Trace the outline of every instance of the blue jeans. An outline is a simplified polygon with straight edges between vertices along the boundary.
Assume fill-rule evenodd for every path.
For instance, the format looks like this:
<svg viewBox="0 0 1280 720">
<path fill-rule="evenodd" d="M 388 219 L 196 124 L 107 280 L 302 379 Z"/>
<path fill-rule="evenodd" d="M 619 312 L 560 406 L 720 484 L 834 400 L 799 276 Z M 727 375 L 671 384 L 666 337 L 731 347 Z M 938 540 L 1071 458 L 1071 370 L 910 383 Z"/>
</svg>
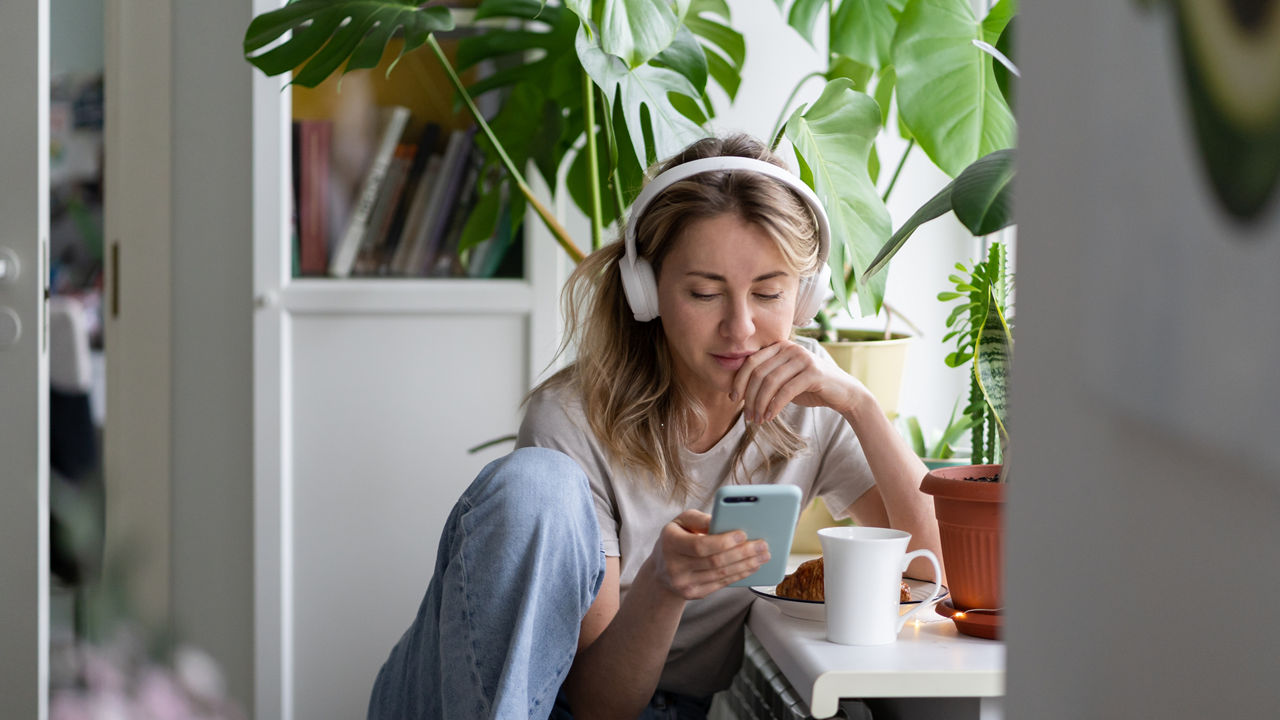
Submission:
<svg viewBox="0 0 1280 720">
<path fill-rule="evenodd" d="M 368 709 L 369 720 L 420 718 L 465 719 L 511 719 L 548 718 L 575 655 L 580 623 L 599 589 L 605 569 L 592 497 L 583 471 L 568 455 L 542 448 L 522 448 L 486 466 L 454 506 L 440 538 L 435 571 L 413 623 L 392 650 L 375 681 Z"/>
</svg>

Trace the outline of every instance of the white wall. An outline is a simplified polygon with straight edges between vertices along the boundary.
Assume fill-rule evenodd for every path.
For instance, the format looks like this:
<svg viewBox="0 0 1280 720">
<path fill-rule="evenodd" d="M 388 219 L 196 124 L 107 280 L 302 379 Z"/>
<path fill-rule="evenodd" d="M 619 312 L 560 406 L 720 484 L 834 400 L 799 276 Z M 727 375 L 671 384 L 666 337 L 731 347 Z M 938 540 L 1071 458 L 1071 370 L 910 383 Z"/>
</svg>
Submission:
<svg viewBox="0 0 1280 720">
<path fill-rule="evenodd" d="M 1008 715 L 1017 719 L 1275 717 L 1280 708 L 1280 684 L 1275 681 L 1280 633 L 1269 612 L 1280 587 L 1280 489 L 1273 464 L 1280 411 L 1275 403 L 1255 406 L 1250 395 L 1275 398 L 1280 329 L 1275 319 L 1280 297 L 1280 219 L 1275 198 L 1261 222 L 1247 230 L 1227 220 L 1209 198 L 1190 132 L 1171 23 L 1172 3 L 1143 12 L 1138 3 L 1041 1 L 1026 3 L 1019 23 L 1024 75 L 1019 113 L 1022 125 L 1018 205 L 1021 222 L 1020 324 L 1012 390 L 1015 477 L 1008 506 Z M 1202 417 L 1232 419 L 1205 427 Z"/>
</svg>

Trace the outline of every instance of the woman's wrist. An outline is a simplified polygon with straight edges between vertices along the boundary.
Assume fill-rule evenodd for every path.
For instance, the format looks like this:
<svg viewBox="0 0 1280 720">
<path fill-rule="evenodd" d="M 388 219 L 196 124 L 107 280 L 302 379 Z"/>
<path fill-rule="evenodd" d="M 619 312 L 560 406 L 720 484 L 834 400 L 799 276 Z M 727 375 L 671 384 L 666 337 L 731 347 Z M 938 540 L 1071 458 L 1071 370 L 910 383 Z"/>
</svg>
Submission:
<svg viewBox="0 0 1280 720">
<path fill-rule="evenodd" d="M 856 432 L 863 427 L 867 417 L 883 416 L 883 411 L 875 397 L 865 386 L 853 380 L 845 407 L 837 409 Z"/>
<path fill-rule="evenodd" d="M 632 584 L 632 592 L 638 591 L 649 596 L 656 605 L 653 609 L 663 608 L 680 615 L 687 601 L 682 595 L 668 584 L 662 581 L 653 556 L 651 554 L 640 567 Z"/>
</svg>

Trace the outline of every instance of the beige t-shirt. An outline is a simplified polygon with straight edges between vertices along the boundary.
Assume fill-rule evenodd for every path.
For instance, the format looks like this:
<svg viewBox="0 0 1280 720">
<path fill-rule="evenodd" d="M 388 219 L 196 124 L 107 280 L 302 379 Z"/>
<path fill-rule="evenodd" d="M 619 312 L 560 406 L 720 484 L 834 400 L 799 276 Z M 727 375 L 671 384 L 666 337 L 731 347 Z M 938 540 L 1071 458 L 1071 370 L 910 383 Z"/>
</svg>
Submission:
<svg viewBox="0 0 1280 720">
<path fill-rule="evenodd" d="M 586 473 L 593 493 L 604 554 L 620 557 L 620 592 L 623 599 L 642 564 L 646 561 L 664 526 L 687 508 L 710 513 L 715 489 L 728 482 L 733 456 L 746 430 L 741 416 L 725 436 L 706 453 L 681 452 L 694 490 L 684 502 L 673 498 L 646 475 L 616 467 L 589 428 L 579 397 L 567 386 L 536 392 L 529 402 L 516 444 L 520 447 L 535 446 L 559 450 L 574 459 Z M 802 489 L 804 507 L 815 497 L 822 497 L 835 518 L 846 517 L 845 510 L 875 483 L 857 437 L 842 416 L 828 408 L 806 408 L 792 404 L 781 415 L 809 446 L 789 462 L 775 463 L 769 472 L 756 471 L 750 479 L 752 483 L 791 484 Z M 705 598 L 688 602 L 669 653 L 659 684 L 659 689 L 706 697 L 728 686 L 741 661 L 743 625 L 754 595 L 746 588 L 724 588 Z M 746 452 L 746 466 L 753 469 L 760 464 L 760 449 L 754 445 Z M 812 351 L 823 352 L 816 344 L 804 343 Z"/>
</svg>

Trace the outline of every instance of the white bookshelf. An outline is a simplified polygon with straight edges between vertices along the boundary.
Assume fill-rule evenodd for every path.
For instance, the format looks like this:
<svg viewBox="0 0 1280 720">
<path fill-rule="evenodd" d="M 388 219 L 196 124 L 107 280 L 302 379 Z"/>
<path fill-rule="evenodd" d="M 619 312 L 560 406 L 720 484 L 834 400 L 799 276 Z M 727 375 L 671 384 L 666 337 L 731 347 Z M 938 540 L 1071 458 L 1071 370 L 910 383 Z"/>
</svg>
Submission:
<svg viewBox="0 0 1280 720">
<path fill-rule="evenodd" d="M 290 96 L 280 80 L 255 75 L 254 108 L 254 376 L 255 716 L 286 719 L 363 717 L 376 671 L 415 614 L 432 571 L 439 534 L 455 499 L 485 463 L 508 451 L 504 445 L 470 456 L 465 448 L 516 430 L 523 396 L 552 359 L 559 339 L 557 299 L 566 261 L 533 215 L 525 221 L 525 277 L 516 280 L 291 278 L 288 197 Z"/>
</svg>

